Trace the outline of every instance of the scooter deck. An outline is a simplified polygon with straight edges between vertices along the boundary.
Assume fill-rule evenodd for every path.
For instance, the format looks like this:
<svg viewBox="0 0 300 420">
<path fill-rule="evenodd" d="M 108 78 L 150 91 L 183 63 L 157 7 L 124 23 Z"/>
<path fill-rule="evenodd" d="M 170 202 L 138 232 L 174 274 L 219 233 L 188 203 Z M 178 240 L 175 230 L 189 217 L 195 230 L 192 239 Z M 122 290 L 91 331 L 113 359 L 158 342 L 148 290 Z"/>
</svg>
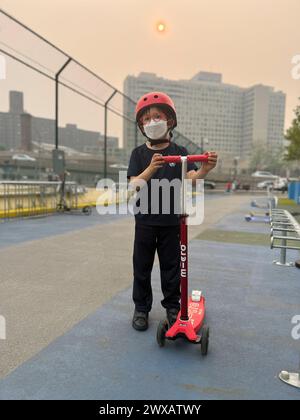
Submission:
<svg viewBox="0 0 300 420">
<path fill-rule="evenodd" d="M 205 299 L 202 295 L 199 302 L 194 302 L 190 296 L 188 303 L 188 320 L 181 320 L 181 312 L 179 312 L 176 322 L 172 326 L 166 333 L 165 336 L 166 339 L 174 340 L 180 337 L 185 338 L 192 342 L 197 343 L 201 342 L 201 335 L 196 334 L 199 331 L 203 324 L 205 316 Z"/>
</svg>

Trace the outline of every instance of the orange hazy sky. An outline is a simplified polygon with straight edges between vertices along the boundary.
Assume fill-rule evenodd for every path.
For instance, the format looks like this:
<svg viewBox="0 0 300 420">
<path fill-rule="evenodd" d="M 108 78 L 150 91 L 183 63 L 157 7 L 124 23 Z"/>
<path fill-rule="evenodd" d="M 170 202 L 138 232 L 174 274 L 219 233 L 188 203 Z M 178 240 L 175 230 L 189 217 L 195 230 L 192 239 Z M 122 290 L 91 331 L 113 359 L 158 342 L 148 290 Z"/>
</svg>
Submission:
<svg viewBox="0 0 300 420">
<path fill-rule="evenodd" d="M 117 88 L 123 91 L 123 80 L 128 74 L 137 75 L 141 71 L 155 72 L 160 76 L 172 79 L 188 79 L 201 70 L 219 72 L 223 74 L 223 81 L 245 87 L 258 83 L 269 85 L 286 93 L 286 129 L 289 125 L 300 94 L 300 79 L 296 80 L 292 78 L 292 57 L 300 53 L 300 0 L 103 0 L 0 0 L 0 6 L 8 12 L 94 71 Z M 160 34 L 155 29 L 155 24 L 162 19 L 167 27 L 166 33 Z"/>
</svg>

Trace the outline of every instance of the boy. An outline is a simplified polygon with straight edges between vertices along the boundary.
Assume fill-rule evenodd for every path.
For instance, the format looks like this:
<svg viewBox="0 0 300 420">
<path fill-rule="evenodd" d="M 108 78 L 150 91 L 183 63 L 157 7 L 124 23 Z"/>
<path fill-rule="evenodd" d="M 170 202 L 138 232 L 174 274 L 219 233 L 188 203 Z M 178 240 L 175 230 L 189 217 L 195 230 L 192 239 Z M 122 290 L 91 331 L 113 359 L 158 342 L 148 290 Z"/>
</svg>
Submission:
<svg viewBox="0 0 300 420">
<path fill-rule="evenodd" d="M 187 149 L 171 141 L 172 131 L 177 125 L 176 109 L 173 102 L 169 96 L 161 92 L 151 92 L 144 95 L 138 100 L 135 111 L 136 121 L 142 133 L 147 139 L 146 143 L 135 148 L 132 152 L 128 169 L 127 176 L 132 184 L 140 180 L 147 182 L 148 192 L 148 214 L 135 213 L 135 235 L 133 257 L 133 271 L 134 275 L 133 292 L 133 299 L 135 307 L 132 323 L 133 328 L 141 332 L 148 328 L 148 315 L 152 307 L 151 273 L 156 249 L 158 254 L 161 278 L 161 286 L 164 299 L 160 302 L 166 310 L 167 318 L 170 325 L 174 324 L 180 308 L 180 226 L 179 215 L 174 213 L 174 198 L 171 202 L 169 214 L 163 214 L 160 209 L 158 214 L 151 213 L 151 179 L 159 180 L 166 179 L 170 181 L 181 178 L 181 169 L 179 165 L 166 164 L 161 155 L 187 155 Z M 203 163 L 200 169 L 193 163 L 188 163 L 187 177 L 192 180 L 204 178 L 207 173 L 217 165 L 217 154 L 213 152 L 207 152 L 209 159 L 207 163 Z"/>
</svg>

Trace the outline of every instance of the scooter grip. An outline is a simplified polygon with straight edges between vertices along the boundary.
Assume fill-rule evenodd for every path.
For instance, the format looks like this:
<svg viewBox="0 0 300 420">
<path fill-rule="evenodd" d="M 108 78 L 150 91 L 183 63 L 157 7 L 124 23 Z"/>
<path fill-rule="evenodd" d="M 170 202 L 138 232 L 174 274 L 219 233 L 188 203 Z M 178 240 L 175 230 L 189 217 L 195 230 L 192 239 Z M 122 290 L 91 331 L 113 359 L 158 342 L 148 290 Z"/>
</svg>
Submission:
<svg viewBox="0 0 300 420">
<path fill-rule="evenodd" d="M 207 155 L 201 154 L 203 155 L 189 155 L 187 156 L 187 160 L 190 162 L 208 162 L 208 160 L 209 156 Z"/>
<path fill-rule="evenodd" d="M 172 155 L 168 156 L 162 156 L 163 160 L 167 163 L 180 163 L 181 161 L 181 156 L 179 155 L 180 156 L 175 155 Z"/>
<path fill-rule="evenodd" d="M 208 155 L 207 155 L 201 154 L 203 155 L 187 155 L 187 161 L 192 162 L 207 162 L 208 160 Z M 168 156 L 162 156 L 163 160 L 167 163 L 181 163 L 181 155 L 172 155 Z"/>
</svg>

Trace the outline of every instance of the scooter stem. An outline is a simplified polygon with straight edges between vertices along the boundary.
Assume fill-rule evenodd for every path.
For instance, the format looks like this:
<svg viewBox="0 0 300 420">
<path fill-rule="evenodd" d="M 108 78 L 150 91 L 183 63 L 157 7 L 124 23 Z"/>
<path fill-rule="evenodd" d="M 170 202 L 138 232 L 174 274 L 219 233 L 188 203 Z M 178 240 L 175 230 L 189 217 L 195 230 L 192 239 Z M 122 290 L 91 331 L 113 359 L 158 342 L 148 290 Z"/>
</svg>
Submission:
<svg viewBox="0 0 300 420">
<path fill-rule="evenodd" d="M 186 215 L 181 215 L 180 220 L 180 267 L 181 289 L 181 320 L 189 320 L 188 313 L 188 235 L 187 224 L 186 220 L 188 216 Z"/>
<path fill-rule="evenodd" d="M 181 204 L 180 227 L 180 266 L 181 288 L 181 320 L 188 320 L 188 255 L 188 240 L 187 219 L 188 215 L 186 209 L 186 185 L 187 163 L 187 159 L 186 155 L 181 157 L 182 169 L 182 174 L 181 178 L 182 182 L 181 193 Z"/>
<path fill-rule="evenodd" d="M 185 183 L 187 172 L 187 162 L 208 162 L 208 155 L 189 155 L 187 156 L 163 156 L 164 160 L 169 163 L 182 163 L 182 175 L 181 179 L 182 183 L 181 192 L 181 204 L 180 227 L 180 267 L 181 289 L 181 315 L 180 319 L 186 321 L 189 319 L 188 314 L 188 238 L 187 219 L 188 215 L 186 209 L 186 181 Z"/>
</svg>

